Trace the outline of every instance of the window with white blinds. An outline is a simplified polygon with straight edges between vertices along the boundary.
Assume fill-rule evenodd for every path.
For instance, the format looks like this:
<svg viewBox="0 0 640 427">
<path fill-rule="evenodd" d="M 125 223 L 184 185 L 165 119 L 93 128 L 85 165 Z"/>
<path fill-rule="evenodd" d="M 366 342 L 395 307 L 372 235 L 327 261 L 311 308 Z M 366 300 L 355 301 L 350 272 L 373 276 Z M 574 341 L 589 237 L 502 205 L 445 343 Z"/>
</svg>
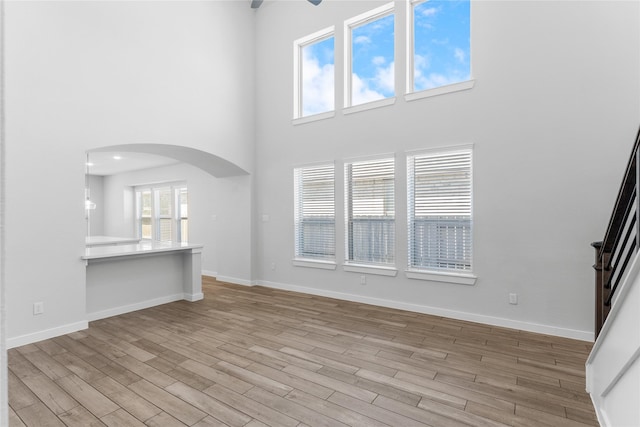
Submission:
<svg viewBox="0 0 640 427">
<path fill-rule="evenodd" d="M 368 264 L 393 264 L 395 257 L 395 220 L 394 197 L 394 158 L 386 158 L 377 160 L 363 161 L 345 164 L 345 203 L 346 225 L 346 257 L 348 262 Z"/>
<path fill-rule="evenodd" d="M 302 258 L 320 260 L 335 260 L 335 188 L 334 167 L 333 163 L 324 165 L 304 167 L 294 169 L 294 183 L 295 253 L 296 258 Z"/>
<path fill-rule="evenodd" d="M 142 239 L 149 239 L 163 241 L 188 242 L 187 189 L 186 185 L 176 185 L 166 184 L 155 187 L 139 186 L 135 188 L 136 200 L 136 225 L 138 237 Z"/>
<path fill-rule="evenodd" d="M 409 268 L 466 273 L 471 272 L 472 264 L 472 152 L 471 148 L 434 152 L 409 156 L 407 174 L 408 192 Z"/>
</svg>

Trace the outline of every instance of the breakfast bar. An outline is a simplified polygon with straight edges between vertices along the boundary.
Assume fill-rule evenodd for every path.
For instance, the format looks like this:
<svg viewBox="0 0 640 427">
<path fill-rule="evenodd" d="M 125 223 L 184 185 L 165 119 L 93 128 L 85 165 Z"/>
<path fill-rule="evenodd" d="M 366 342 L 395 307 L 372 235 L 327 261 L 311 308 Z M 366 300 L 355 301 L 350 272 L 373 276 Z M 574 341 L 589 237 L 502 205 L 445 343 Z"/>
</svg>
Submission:
<svg viewBox="0 0 640 427">
<path fill-rule="evenodd" d="M 142 241 L 134 244 L 119 244 L 92 246 L 87 246 L 82 257 L 86 264 L 86 280 L 87 318 L 91 321 L 179 300 L 195 301 L 203 299 L 201 280 L 201 256 L 203 245 L 195 244 L 151 241 Z"/>
</svg>

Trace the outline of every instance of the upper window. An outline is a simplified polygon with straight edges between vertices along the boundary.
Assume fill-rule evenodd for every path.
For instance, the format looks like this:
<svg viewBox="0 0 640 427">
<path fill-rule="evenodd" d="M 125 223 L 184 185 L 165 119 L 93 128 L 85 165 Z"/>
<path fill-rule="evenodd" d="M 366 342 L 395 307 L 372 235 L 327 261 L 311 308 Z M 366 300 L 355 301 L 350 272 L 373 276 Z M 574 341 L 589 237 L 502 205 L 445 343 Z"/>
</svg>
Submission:
<svg viewBox="0 0 640 427">
<path fill-rule="evenodd" d="M 294 188 L 295 254 L 296 258 L 304 258 L 322 260 L 335 260 L 335 235 L 334 164 L 296 168 L 294 172 Z"/>
<path fill-rule="evenodd" d="M 470 0 L 420 0 L 411 2 L 408 26 L 410 30 L 408 62 L 408 92 L 415 92 L 439 87 L 471 79 L 470 50 Z"/>
<path fill-rule="evenodd" d="M 334 82 L 335 78 L 334 63 L 334 30 L 332 26 L 331 28 L 318 32 L 294 42 L 294 58 L 296 66 L 294 82 L 294 118 L 300 118 L 335 110 L 335 87 Z"/>
<path fill-rule="evenodd" d="M 441 152 L 431 152 L 420 155 L 408 156 L 407 182 L 408 186 L 409 268 L 418 269 L 467 273 L 471 272 L 472 248 L 472 149 L 467 148 Z"/>
<path fill-rule="evenodd" d="M 162 241 L 188 242 L 188 208 L 187 187 L 183 185 L 167 185 L 155 187 L 136 187 L 136 221 L 137 235 L 142 239 L 148 239 Z"/>
<path fill-rule="evenodd" d="M 375 160 L 363 161 L 345 164 L 345 181 L 346 243 L 346 257 L 348 262 L 371 264 L 393 264 L 395 251 L 394 167 L 395 159 L 390 158 Z"/>
<path fill-rule="evenodd" d="M 345 108 L 369 102 L 392 97 L 395 96 L 394 34 L 394 23 L 393 2 L 348 20 L 345 25 Z"/>
</svg>

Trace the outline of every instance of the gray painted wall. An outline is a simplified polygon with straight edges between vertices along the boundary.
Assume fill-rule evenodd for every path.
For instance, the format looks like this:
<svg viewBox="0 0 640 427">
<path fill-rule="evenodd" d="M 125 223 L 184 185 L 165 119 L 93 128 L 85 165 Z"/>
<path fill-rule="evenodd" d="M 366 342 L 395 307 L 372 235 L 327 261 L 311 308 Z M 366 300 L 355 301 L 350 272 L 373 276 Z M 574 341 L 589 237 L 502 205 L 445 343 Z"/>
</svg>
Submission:
<svg viewBox="0 0 640 427">
<path fill-rule="evenodd" d="M 472 72 L 476 84 L 471 90 L 407 102 L 400 91 L 393 106 L 347 115 L 342 114 L 343 21 L 383 3 L 380 2 L 329 2 L 311 11 L 306 2 L 276 2 L 259 12 L 257 26 L 257 124 L 256 205 L 258 277 L 268 285 L 400 307 L 507 326 L 588 339 L 593 335 L 593 281 L 591 241 L 601 239 L 638 128 L 640 115 L 639 88 L 640 64 L 638 2 L 606 1 L 490 1 L 472 2 Z M 342 170 L 343 159 L 391 152 L 397 155 L 396 219 L 398 277 L 369 276 L 365 287 L 360 284 L 359 273 L 293 267 L 293 167 L 320 161 L 335 161 L 337 170 L 336 196 L 338 264 L 344 259 L 344 196 Z M 405 153 L 410 150 L 474 143 L 474 271 L 478 277 L 475 287 L 406 279 L 406 226 Z M 336 26 L 337 113 L 334 118 L 293 126 L 292 41 L 332 25 Z M 405 2 L 396 2 L 396 88 L 405 88 Z M 519 305 L 508 305 L 508 293 L 518 293 Z M 269 214 L 269 222 L 259 221 L 262 214 Z"/>
</svg>

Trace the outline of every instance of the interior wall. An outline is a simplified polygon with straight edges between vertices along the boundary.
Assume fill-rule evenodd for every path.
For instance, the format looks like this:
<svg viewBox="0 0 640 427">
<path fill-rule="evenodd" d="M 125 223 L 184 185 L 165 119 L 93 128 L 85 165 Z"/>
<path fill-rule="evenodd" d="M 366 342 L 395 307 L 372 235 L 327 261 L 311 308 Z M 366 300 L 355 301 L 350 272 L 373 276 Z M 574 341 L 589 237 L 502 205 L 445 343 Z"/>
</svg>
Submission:
<svg viewBox="0 0 640 427">
<path fill-rule="evenodd" d="M 314 9 L 305 2 L 274 2 L 257 14 L 257 147 L 256 217 L 259 258 L 258 275 L 269 286 L 287 288 L 584 339 L 593 338 L 593 279 L 591 242 L 602 238 L 639 123 L 640 32 L 637 24 L 638 2 L 610 1 L 492 1 L 472 2 L 471 68 L 476 85 L 470 90 L 408 102 L 400 90 L 394 105 L 347 115 L 341 111 L 343 21 L 382 3 L 362 1 L 328 2 Z M 405 277 L 407 237 L 406 226 L 405 153 L 409 150 L 474 143 L 474 273 L 479 277 L 474 287 L 409 279 Z M 344 207 L 341 170 L 345 158 L 395 152 L 398 171 L 396 206 L 398 277 L 368 276 L 366 286 L 360 285 L 360 275 L 343 271 L 340 265 L 344 256 Z M 337 271 L 330 271 L 291 266 L 294 254 L 293 215 L 293 167 L 321 161 L 336 161 Z M 292 41 L 332 25 L 336 25 L 336 115 L 332 118 L 293 126 Z M 396 87 L 404 88 L 405 29 L 405 2 L 396 2 Z M 508 293 L 518 293 L 518 305 L 508 304 Z M 258 220 L 265 213 L 270 221 Z"/>
<path fill-rule="evenodd" d="M 218 219 L 223 204 L 233 204 L 233 201 L 223 199 L 220 194 L 224 193 L 225 180 L 216 178 L 188 164 L 181 163 L 172 165 L 107 176 L 104 178 L 105 186 L 105 201 L 104 206 L 106 214 L 105 230 L 107 235 L 118 236 L 135 236 L 134 202 L 136 197 L 130 189 L 137 185 L 183 181 L 187 183 L 188 190 L 189 216 L 189 243 L 204 244 L 202 256 L 202 268 L 206 273 L 215 275 L 218 271 L 218 253 L 220 245 L 219 226 L 222 222 L 225 227 L 233 227 L 233 224 Z M 245 233 L 246 226 L 232 231 L 238 235 Z M 225 246 L 226 250 L 237 250 L 242 248 L 231 245 Z M 247 279 L 250 273 L 246 272 L 242 275 Z M 130 214 L 124 214 L 127 209 Z M 125 209 L 127 202 L 130 206 Z"/>
<path fill-rule="evenodd" d="M 104 177 L 93 175 L 88 175 L 88 184 L 90 191 L 90 201 L 96 204 L 96 208 L 88 211 L 88 218 L 89 224 L 88 231 L 90 236 L 104 235 Z"/>
<path fill-rule="evenodd" d="M 217 155 L 253 173 L 253 110 L 247 106 L 253 105 L 253 68 L 254 13 L 245 3 L 230 0 L 203 2 L 166 1 L 94 2 L 59 1 L 45 2 L 8 2 L 5 9 L 6 149 L 8 161 L 6 173 L 6 297 L 11 303 L 7 308 L 7 336 L 11 347 L 86 327 L 85 264 L 79 257 L 83 254 L 86 229 L 83 204 L 86 151 L 94 148 L 122 144 L 169 144 L 190 147 Z M 44 302 L 45 314 L 33 316 L 33 302 Z M 251 192 L 250 184 L 241 182 L 241 192 Z"/>
</svg>

